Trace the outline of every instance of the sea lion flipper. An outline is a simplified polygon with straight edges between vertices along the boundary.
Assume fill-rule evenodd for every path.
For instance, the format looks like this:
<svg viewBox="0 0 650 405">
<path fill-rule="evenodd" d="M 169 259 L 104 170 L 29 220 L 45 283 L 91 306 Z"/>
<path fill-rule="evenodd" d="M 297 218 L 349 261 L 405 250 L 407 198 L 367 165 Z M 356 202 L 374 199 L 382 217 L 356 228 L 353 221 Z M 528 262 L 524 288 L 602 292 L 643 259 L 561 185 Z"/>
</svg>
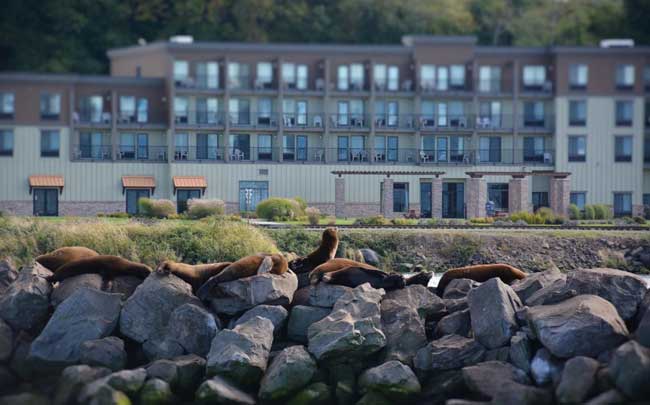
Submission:
<svg viewBox="0 0 650 405">
<path fill-rule="evenodd" d="M 256 274 L 262 274 L 267 273 L 271 271 L 273 267 L 273 261 L 271 256 L 266 256 L 262 261 L 259 266 Z"/>
<path fill-rule="evenodd" d="M 201 300 L 203 301 L 207 301 L 209 299 L 209 295 L 214 285 L 218 283 L 217 275 L 215 275 L 207 280 L 204 284 L 200 286 L 196 292 L 196 296 Z"/>
</svg>

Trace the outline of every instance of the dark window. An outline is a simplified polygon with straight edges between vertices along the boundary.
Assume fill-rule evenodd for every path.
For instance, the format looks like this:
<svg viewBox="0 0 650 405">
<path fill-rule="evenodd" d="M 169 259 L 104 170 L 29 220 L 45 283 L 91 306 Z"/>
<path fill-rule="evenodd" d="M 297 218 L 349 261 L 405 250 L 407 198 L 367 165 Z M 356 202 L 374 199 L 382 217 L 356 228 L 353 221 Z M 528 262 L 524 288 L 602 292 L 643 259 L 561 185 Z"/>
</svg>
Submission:
<svg viewBox="0 0 650 405">
<path fill-rule="evenodd" d="M 296 138 L 296 159 L 300 161 L 304 161 L 308 160 L 308 137 L 304 135 L 298 135 Z"/>
<path fill-rule="evenodd" d="M 544 145 L 544 137 L 524 137 L 524 147 L 523 160 L 526 162 L 543 162 L 545 150 Z"/>
<path fill-rule="evenodd" d="M 569 126 L 586 126 L 586 109 L 587 109 L 585 100 L 570 100 L 569 103 Z"/>
<path fill-rule="evenodd" d="M 347 161 L 349 158 L 348 154 L 349 148 L 349 138 L 346 136 L 339 136 L 337 139 L 337 159 L 340 161 Z"/>
<path fill-rule="evenodd" d="M 9 130 L 0 130 L 0 156 L 12 156 L 13 154 L 14 142 L 13 131 Z"/>
<path fill-rule="evenodd" d="M 201 189 L 179 189 L 176 191 L 177 195 L 177 212 L 182 213 L 186 212 L 188 207 L 188 200 L 193 199 L 199 199 L 201 196 Z"/>
<path fill-rule="evenodd" d="M 272 160 L 272 135 L 257 135 L 258 151 L 258 160 Z"/>
<path fill-rule="evenodd" d="M 622 192 L 620 193 L 614 193 L 614 215 L 618 217 L 623 216 L 628 216 L 632 215 L 632 193 L 628 192 Z"/>
<path fill-rule="evenodd" d="M 387 160 L 390 161 L 397 161 L 398 159 L 398 143 L 399 138 L 396 136 L 388 136 L 387 139 Z"/>
<path fill-rule="evenodd" d="M 432 182 L 420 182 L 420 212 L 421 212 L 420 216 L 424 218 L 432 218 Z"/>
<path fill-rule="evenodd" d="M 407 212 L 409 208 L 409 187 L 408 183 L 394 183 L 393 188 L 393 212 Z"/>
<path fill-rule="evenodd" d="M 615 106 L 615 120 L 617 126 L 632 126 L 633 120 L 633 105 L 632 101 L 616 101 Z"/>
<path fill-rule="evenodd" d="M 33 216 L 58 216 L 58 203 L 59 189 L 53 188 L 35 188 L 33 191 Z"/>
<path fill-rule="evenodd" d="M 536 211 L 540 208 L 545 207 L 549 207 L 548 194 L 548 192 L 533 192 L 532 194 L 532 198 L 533 210 Z"/>
<path fill-rule="evenodd" d="M 650 193 L 644 193 L 642 199 L 643 197 L 643 205 L 646 206 L 650 206 Z"/>
<path fill-rule="evenodd" d="M 569 136 L 568 140 L 569 144 L 568 151 L 569 152 L 568 159 L 569 162 L 586 162 L 586 136 Z"/>
<path fill-rule="evenodd" d="M 41 157 L 59 157 L 60 141 L 60 135 L 58 130 L 41 130 Z"/>
<path fill-rule="evenodd" d="M 570 195 L 570 203 L 575 205 L 582 211 L 584 210 L 586 203 L 586 193 L 584 192 L 571 192 Z"/>
<path fill-rule="evenodd" d="M 217 134 L 197 134 L 197 159 L 204 160 L 214 160 L 219 159 L 218 150 L 218 138 Z"/>
<path fill-rule="evenodd" d="M 443 218 L 465 218 L 464 193 L 464 183 L 455 183 L 445 182 L 443 185 L 443 196 L 442 207 L 443 211 L 442 214 Z"/>
<path fill-rule="evenodd" d="M 14 93 L 0 93 L 0 119 L 11 119 L 14 117 L 15 107 L 15 97 Z"/>
<path fill-rule="evenodd" d="M 544 103 L 540 101 L 532 101 L 524 103 L 524 126 L 529 127 L 543 127 L 545 119 L 544 114 Z"/>
<path fill-rule="evenodd" d="M 255 211 L 258 203 L 268 198 L 269 197 L 268 182 L 264 181 L 240 181 L 239 186 L 239 201 L 240 211 L 244 212 L 251 211 Z"/>
<path fill-rule="evenodd" d="M 55 94 L 43 93 L 40 97 L 40 109 L 41 119 L 46 120 L 59 120 L 61 102 L 61 98 L 60 94 Z"/>
<path fill-rule="evenodd" d="M 632 136 L 615 136 L 615 162 L 632 162 L 632 154 L 633 140 Z"/>
<path fill-rule="evenodd" d="M 509 187 L 508 183 L 490 183 L 487 185 L 488 189 L 488 201 L 494 202 L 495 209 L 504 211 L 508 211 L 508 191 Z"/>
<path fill-rule="evenodd" d="M 104 135 L 99 132 L 82 132 L 80 135 L 79 157 L 83 159 L 110 160 L 111 158 L 111 145 L 105 145 L 103 141 Z"/>
<path fill-rule="evenodd" d="M 241 134 L 239 135 L 230 135 L 230 148 L 231 160 L 250 160 L 250 135 L 246 134 Z"/>
<path fill-rule="evenodd" d="M 501 162 L 501 137 L 481 137 L 479 141 L 480 145 L 480 149 L 479 153 L 480 157 L 480 162 L 498 163 Z"/>
<path fill-rule="evenodd" d="M 283 135 L 283 160 L 291 161 L 295 159 L 295 135 Z"/>
<path fill-rule="evenodd" d="M 584 64 L 574 64 L 569 66 L 569 85 L 572 90 L 582 90 L 586 89 L 588 80 L 588 66 Z"/>
<path fill-rule="evenodd" d="M 140 214 L 140 208 L 138 203 L 139 199 L 144 198 L 150 198 L 150 189 L 126 189 L 126 211 L 128 214 L 135 215 Z"/>
<path fill-rule="evenodd" d="M 630 90 L 634 88 L 635 74 L 634 69 L 634 65 L 618 65 L 616 68 L 616 85 L 617 89 L 622 90 Z"/>
</svg>

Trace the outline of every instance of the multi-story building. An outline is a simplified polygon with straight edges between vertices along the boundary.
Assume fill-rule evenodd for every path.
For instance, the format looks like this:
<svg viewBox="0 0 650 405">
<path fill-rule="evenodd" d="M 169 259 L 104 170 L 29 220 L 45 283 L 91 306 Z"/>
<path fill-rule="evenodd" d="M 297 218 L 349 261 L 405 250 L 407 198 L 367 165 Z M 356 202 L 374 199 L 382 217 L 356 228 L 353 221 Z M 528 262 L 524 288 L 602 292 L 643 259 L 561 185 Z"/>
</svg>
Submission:
<svg viewBox="0 0 650 405">
<path fill-rule="evenodd" d="M 486 200 L 493 200 L 498 210 L 531 210 L 545 205 L 565 214 L 569 204 L 608 204 L 617 215 L 639 214 L 650 197 L 650 48 L 621 43 L 617 46 L 532 48 L 478 46 L 472 37 L 406 36 L 400 45 L 365 45 L 198 43 L 186 37 L 108 51 L 110 76 L 0 73 L 0 209 L 13 213 L 43 215 L 90 215 L 100 212 L 137 211 L 137 199 L 143 196 L 173 199 L 182 212 L 189 198 L 221 198 L 231 212 L 253 210 L 257 202 L 269 196 L 300 196 L 323 211 L 343 217 L 382 213 L 391 216 L 414 210 L 423 217 L 484 217 Z"/>
</svg>

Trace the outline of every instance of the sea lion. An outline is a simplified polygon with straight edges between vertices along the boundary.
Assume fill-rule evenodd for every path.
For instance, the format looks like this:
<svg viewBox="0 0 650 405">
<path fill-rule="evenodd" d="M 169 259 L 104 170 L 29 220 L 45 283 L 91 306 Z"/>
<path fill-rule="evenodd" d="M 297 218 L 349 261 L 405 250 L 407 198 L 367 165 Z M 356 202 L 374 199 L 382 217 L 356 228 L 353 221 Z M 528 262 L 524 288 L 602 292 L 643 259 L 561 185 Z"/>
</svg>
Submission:
<svg viewBox="0 0 650 405">
<path fill-rule="evenodd" d="M 67 278 L 88 273 L 100 274 L 103 278 L 110 279 L 120 276 L 134 276 L 144 280 L 152 271 L 151 268 L 143 264 L 130 261 L 118 256 L 104 255 L 100 255 L 81 259 L 66 264 L 57 269 L 53 276 L 47 279 L 52 282 L 61 281 Z"/>
<path fill-rule="evenodd" d="M 95 251 L 86 247 L 76 246 L 69 247 L 62 247 L 46 254 L 40 255 L 35 258 L 35 261 L 42 265 L 51 271 L 55 273 L 57 269 L 66 264 L 73 261 L 85 258 L 97 256 L 100 255 Z"/>
<path fill-rule="evenodd" d="M 192 265 L 166 260 L 157 265 L 156 272 L 167 274 L 173 274 L 191 285 L 194 292 L 195 292 L 211 277 L 219 273 L 233 262 L 222 262 L 207 264 Z"/>
<path fill-rule="evenodd" d="M 415 285 L 421 285 L 427 287 L 430 281 L 433 276 L 433 272 L 421 271 L 411 276 L 406 278 L 405 281 L 406 286 Z"/>
<path fill-rule="evenodd" d="M 318 266 L 310 272 L 309 276 L 310 284 L 315 284 L 322 279 L 323 274 L 336 271 L 341 270 L 348 267 L 356 267 L 364 269 L 382 271 L 377 268 L 371 265 L 365 263 L 359 262 L 353 260 L 342 258 L 334 258 Z"/>
<path fill-rule="evenodd" d="M 289 268 L 296 273 L 306 273 L 311 271 L 320 265 L 334 258 L 335 255 L 338 248 L 339 241 L 336 229 L 334 228 L 326 228 L 322 235 L 321 243 L 318 248 L 306 256 L 300 257 L 289 262 Z"/>
<path fill-rule="evenodd" d="M 519 280 L 526 277 L 526 273 L 508 264 L 496 263 L 494 264 L 487 264 L 475 265 L 452 269 L 445 272 L 439 282 L 437 288 L 437 294 L 442 297 L 446 287 L 452 279 L 463 278 L 469 279 L 480 282 L 484 282 L 494 277 L 498 277 L 504 282 L 508 284 L 515 280 Z"/>
<path fill-rule="evenodd" d="M 321 273 L 321 281 L 330 284 L 340 285 L 354 288 L 368 282 L 372 287 L 377 289 L 382 288 L 387 291 L 403 288 L 405 287 L 404 277 L 400 274 L 396 273 L 387 273 L 380 270 L 376 270 L 351 266 L 337 271 L 325 273 Z"/>
<path fill-rule="evenodd" d="M 257 255 L 248 256 L 230 264 L 219 273 L 209 278 L 198 290 L 196 295 L 202 300 L 206 300 L 213 287 L 217 284 L 268 272 L 279 275 L 285 273 L 288 269 L 288 263 L 285 257 L 280 254 L 255 254 Z"/>
</svg>

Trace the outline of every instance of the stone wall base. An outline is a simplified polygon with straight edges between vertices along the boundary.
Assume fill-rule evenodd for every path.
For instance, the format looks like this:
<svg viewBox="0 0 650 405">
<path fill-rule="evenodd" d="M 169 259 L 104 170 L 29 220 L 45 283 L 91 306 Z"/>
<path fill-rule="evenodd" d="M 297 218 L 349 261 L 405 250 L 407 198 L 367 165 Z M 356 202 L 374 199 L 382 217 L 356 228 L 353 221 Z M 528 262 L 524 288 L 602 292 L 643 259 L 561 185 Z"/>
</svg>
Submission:
<svg viewBox="0 0 650 405">
<path fill-rule="evenodd" d="M 24 216 L 33 214 L 33 203 L 30 199 L 30 201 L 0 201 L 0 211 L 1 211 L 7 214 Z"/>
<path fill-rule="evenodd" d="M 126 201 L 110 202 L 77 202 L 59 201 L 59 216 L 95 216 L 100 213 L 105 214 L 122 212 L 126 211 Z"/>
</svg>

